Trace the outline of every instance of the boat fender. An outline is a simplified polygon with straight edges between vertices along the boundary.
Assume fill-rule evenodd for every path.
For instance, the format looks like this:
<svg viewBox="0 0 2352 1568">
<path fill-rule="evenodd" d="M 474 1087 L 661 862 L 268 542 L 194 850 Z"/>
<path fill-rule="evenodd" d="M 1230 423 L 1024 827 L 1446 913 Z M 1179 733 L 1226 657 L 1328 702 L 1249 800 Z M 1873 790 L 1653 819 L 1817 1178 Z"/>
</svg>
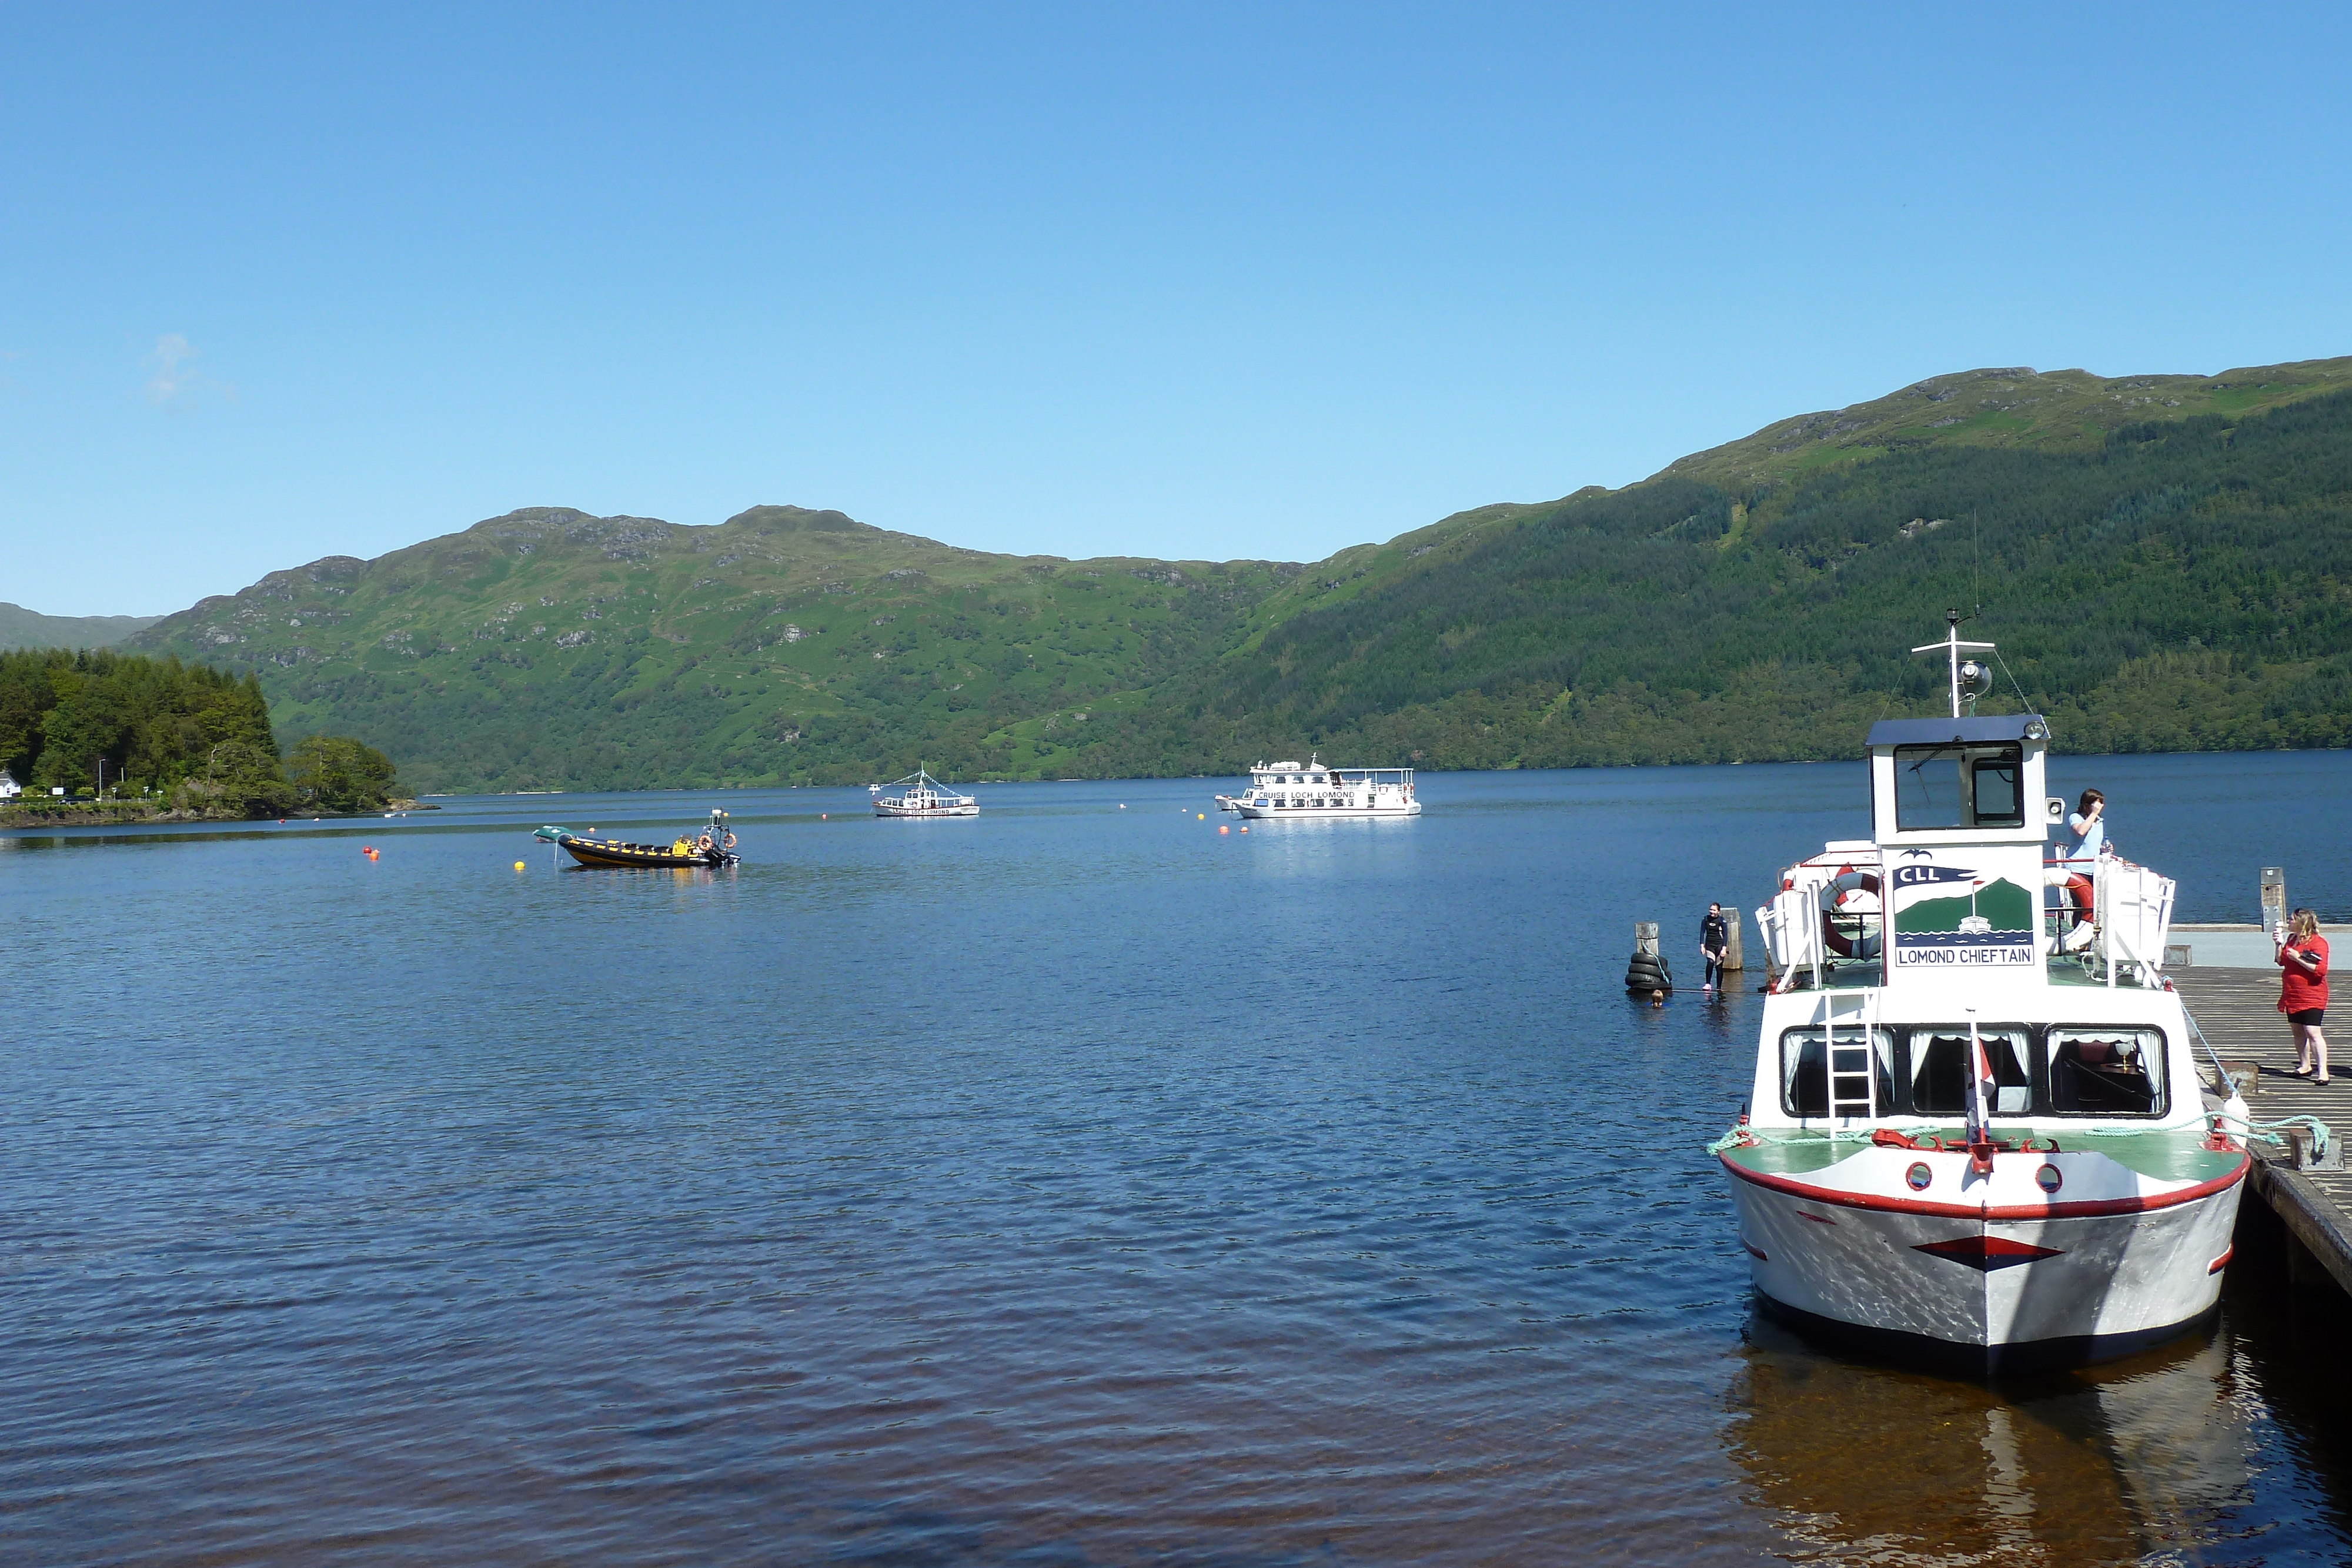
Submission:
<svg viewBox="0 0 2352 1568">
<path fill-rule="evenodd" d="M 1670 969 L 1662 955 L 1655 955 L 1638 947 L 1630 958 L 1624 984 L 1629 991 L 1671 990 L 1675 988 Z"/>
</svg>

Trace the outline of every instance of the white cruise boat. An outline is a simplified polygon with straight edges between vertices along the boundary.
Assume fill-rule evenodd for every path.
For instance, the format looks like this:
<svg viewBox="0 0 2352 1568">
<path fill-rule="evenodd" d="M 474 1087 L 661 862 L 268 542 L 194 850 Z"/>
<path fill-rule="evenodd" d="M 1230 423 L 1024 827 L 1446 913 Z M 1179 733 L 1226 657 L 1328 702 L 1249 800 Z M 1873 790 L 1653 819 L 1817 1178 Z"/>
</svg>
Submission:
<svg viewBox="0 0 2352 1568">
<path fill-rule="evenodd" d="M 886 785 L 869 785 L 876 814 L 880 817 L 916 818 L 975 817 L 980 811 L 975 797 L 955 793 L 919 768 L 918 773 Z M 882 792 L 887 789 L 898 790 L 895 795 Z"/>
<path fill-rule="evenodd" d="M 1414 793 L 1412 768 L 1344 769 L 1322 765 L 1311 753 L 1308 763 L 1261 764 L 1253 768 L 1253 785 L 1244 795 L 1231 798 L 1231 808 L 1247 820 L 1325 819 L 1339 817 L 1416 817 L 1422 810 Z"/>
<path fill-rule="evenodd" d="M 1954 618 L 1946 641 L 1927 647 L 1950 661 L 1953 716 L 1878 722 L 1867 736 L 1874 831 L 1789 867 L 1777 897 L 1755 913 L 1776 971 L 1764 1008 L 1748 1107 L 1717 1144 L 1760 1307 L 1802 1331 L 1990 1375 L 2024 1366 L 2103 1360 L 2189 1332 L 2214 1312 L 2247 1172 L 2245 1105 L 2225 1077 L 2208 1093 L 2198 1077 L 2195 1026 L 2162 970 L 2175 884 L 2152 871 L 2110 855 L 2097 864 L 2092 940 L 2065 953 L 2042 908 L 2044 840 L 2065 803 L 2043 796 L 2048 724 L 2034 714 L 1979 718 L 1962 713 L 1990 683 Z"/>
</svg>

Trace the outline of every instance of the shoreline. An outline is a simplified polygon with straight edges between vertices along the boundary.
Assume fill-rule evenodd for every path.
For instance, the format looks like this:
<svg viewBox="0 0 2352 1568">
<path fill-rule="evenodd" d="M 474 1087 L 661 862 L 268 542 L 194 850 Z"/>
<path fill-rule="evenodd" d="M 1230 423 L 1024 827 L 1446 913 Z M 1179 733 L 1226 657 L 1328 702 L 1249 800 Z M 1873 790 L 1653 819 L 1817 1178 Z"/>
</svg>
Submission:
<svg viewBox="0 0 2352 1568">
<path fill-rule="evenodd" d="M 381 817 L 388 812 L 437 811 L 441 807 L 411 800 L 396 800 L 367 810 L 332 812 L 313 810 L 285 817 L 174 809 L 157 802 L 106 801 L 0 805 L 0 832 L 20 828 L 140 824 L 230 823 L 308 821 L 348 821 Z"/>
</svg>

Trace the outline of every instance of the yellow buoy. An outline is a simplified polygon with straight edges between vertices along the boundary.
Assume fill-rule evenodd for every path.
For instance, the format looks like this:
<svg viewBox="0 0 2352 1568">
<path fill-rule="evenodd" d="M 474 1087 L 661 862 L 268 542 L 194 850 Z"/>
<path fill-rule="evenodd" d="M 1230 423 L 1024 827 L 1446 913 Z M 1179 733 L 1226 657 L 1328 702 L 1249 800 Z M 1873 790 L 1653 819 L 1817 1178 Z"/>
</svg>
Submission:
<svg viewBox="0 0 2352 1568">
<path fill-rule="evenodd" d="M 518 872 L 525 871 L 526 867 L 524 861 L 518 860 L 514 864 L 514 869 Z"/>
<path fill-rule="evenodd" d="M 1196 813 L 1196 820 L 1205 821 L 1205 813 Z"/>
</svg>

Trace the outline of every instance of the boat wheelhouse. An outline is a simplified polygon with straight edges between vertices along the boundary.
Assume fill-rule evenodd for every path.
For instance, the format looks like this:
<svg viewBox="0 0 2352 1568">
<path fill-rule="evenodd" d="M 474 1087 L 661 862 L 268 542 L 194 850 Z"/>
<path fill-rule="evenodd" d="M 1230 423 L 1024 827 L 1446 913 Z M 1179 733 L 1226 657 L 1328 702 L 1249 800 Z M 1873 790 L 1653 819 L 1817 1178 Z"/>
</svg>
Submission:
<svg viewBox="0 0 2352 1568">
<path fill-rule="evenodd" d="M 956 793 L 919 768 L 917 773 L 888 784 L 869 786 L 875 813 L 881 818 L 946 818 L 976 816 L 980 810 L 974 796 Z M 887 789 L 897 789 L 897 794 L 882 793 Z"/>
<path fill-rule="evenodd" d="M 1222 811 L 1238 811 L 1240 800 L 1249 796 L 1262 793 L 1276 780 L 1287 780 L 1287 776 L 1307 767 L 1293 758 L 1271 763 L 1261 761 L 1252 767 L 1250 785 L 1240 797 L 1220 793 L 1213 796 Z"/>
<path fill-rule="evenodd" d="M 1253 769 L 1252 788 L 1242 796 L 1231 798 L 1230 808 L 1247 820 L 1320 819 L 1335 817 L 1412 817 L 1420 814 L 1412 768 L 1342 768 L 1322 765 L 1312 753 L 1308 763 L 1260 764 Z"/>
<path fill-rule="evenodd" d="M 2065 805 L 2044 795 L 2047 722 L 2034 714 L 1979 717 L 1961 712 L 1990 681 L 1960 654 L 1991 646 L 1958 641 L 1956 616 L 1946 641 L 1918 651 L 1946 653 L 1952 665 L 1952 716 L 1881 721 L 1869 733 L 1872 837 L 1836 842 L 1784 872 L 1779 894 L 1755 913 L 1776 975 L 1765 1002 L 1749 1103 L 1738 1125 L 1714 1145 L 1728 1176 L 1754 1286 L 1766 1310 L 1801 1328 L 1981 1372 L 2103 1359 L 2188 1332 L 2214 1311 L 2247 1170 L 2245 1106 L 2224 1076 L 2209 1094 L 2197 1071 L 2195 1026 L 2162 970 L 2175 884 L 2151 870 L 2109 855 L 2095 863 L 2095 930 L 2076 947 L 2042 907 L 2045 839 Z"/>
</svg>

